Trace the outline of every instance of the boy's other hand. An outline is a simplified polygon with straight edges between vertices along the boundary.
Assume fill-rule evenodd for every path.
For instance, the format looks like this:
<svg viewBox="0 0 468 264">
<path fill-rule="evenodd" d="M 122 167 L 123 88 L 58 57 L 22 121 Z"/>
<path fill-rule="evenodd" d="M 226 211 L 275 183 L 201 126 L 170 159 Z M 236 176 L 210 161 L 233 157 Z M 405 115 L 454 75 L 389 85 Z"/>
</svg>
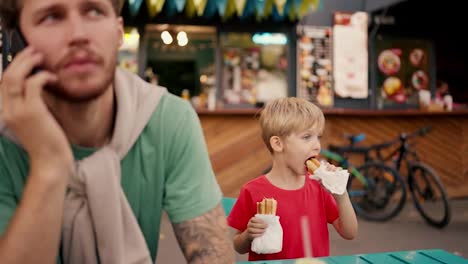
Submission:
<svg viewBox="0 0 468 264">
<path fill-rule="evenodd" d="M 248 240 L 252 241 L 254 238 L 259 237 L 263 235 L 267 227 L 267 224 L 262 220 L 258 218 L 254 217 L 252 217 L 249 221 L 247 225 L 247 229 L 246 232 Z"/>
</svg>

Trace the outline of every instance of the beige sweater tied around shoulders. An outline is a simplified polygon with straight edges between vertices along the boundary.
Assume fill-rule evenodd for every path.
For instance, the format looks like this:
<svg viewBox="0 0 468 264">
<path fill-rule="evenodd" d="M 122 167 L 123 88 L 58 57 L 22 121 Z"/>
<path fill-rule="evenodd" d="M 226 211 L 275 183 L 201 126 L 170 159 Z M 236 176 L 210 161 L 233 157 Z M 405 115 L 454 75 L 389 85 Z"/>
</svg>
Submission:
<svg viewBox="0 0 468 264">
<path fill-rule="evenodd" d="M 76 161 L 76 169 L 74 175 L 70 178 L 65 199 L 62 234 L 62 255 L 64 264 L 92 264 L 96 263 L 109 264 L 147 264 L 152 263 L 149 251 L 140 228 L 120 184 L 121 172 L 120 163 L 136 141 L 150 119 L 166 89 L 148 84 L 135 75 L 120 69 L 116 69 L 114 84 L 117 111 L 113 134 L 109 144 L 103 147 L 88 157 L 80 161 Z M 0 118 L 0 133 L 17 143 L 12 134 Z"/>
</svg>

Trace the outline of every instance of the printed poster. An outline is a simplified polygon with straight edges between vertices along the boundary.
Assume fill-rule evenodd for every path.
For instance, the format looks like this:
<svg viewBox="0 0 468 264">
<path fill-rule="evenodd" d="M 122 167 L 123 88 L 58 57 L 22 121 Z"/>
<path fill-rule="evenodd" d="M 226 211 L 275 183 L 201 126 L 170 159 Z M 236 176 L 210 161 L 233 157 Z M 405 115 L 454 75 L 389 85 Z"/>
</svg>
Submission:
<svg viewBox="0 0 468 264">
<path fill-rule="evenodd" d="M 368 14 L 364 12 L 347 13 L 343 12 L 336 12 L 334 16 L 333 36 L 334 40 L 333 50 L 334 58 L 333 62 L 334 68 L 334 90 L 336 95 L 340 97 L 347 98 L 366 99 L 368 96 Z"/>
</svg>

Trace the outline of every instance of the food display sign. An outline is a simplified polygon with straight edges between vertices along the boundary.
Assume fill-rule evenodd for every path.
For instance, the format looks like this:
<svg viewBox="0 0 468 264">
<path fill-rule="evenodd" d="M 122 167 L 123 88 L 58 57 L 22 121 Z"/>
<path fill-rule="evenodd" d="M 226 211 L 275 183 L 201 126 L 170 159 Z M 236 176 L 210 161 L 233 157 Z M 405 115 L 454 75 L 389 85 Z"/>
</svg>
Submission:
<svg viewBox="0 0 468 264">
<path fill-rule="evenodd" d="M 297 47 L 297 96 L 305 98 L 324 107 L 329 107 L 333 106 L 332 71 L 332 31 L 331 27 L 310 26 L 302 25 L 297 27 L 298 42 Z"/>
<path fill-rule="evenodd" d="M 376 60 L 375 62 L 378 93 L 377 94 L 378 107 L 407 106 L 416 106 L 418 102 L 418 97 L 419 91 L 424 90 L 430 91 L 432 86 L 432 79 L 430 75 L 430 62 L 431 42 L 426 40 L 393 38 L 385 37 L 376 40 Z"/>
</svg>

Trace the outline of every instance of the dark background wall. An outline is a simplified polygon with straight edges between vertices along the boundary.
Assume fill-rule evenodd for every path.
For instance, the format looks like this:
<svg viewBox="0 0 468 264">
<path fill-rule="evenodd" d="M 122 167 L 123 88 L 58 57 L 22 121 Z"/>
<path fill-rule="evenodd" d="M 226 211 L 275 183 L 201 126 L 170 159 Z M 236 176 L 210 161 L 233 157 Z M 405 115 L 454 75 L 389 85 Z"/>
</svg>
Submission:
<svg viewBox="0 0 468 264">
<path fill-rule="evenodd" d="M 302 20 L 300 24 L 332 26 L 332 12 L 337 11 L 353 11 L 366 10 L 371 16 L 369 27 L 369 41 L 372 42 L 374 38 L 380 35 L 385 35 L 427 39 L 432 41 L 434 46 L 435 66 L 434 71 L 436 75 L 437 83 L 443 81 L 448 83 L 450 92 L 454 98 L 454 102 L 463 103 L 468 103 L 468 80 L 467 76 L 468 70 L 468 49 L 464 34 L 466 30 L 462 27 L 468 24 L 466 19 L 467 13 L 459 0 L 437 1 L 409 0 L 405 1 L 391 0 L 375 0 L 349 1 L 329 0 L 323 2 L 323 9 L 309 15 Z M 336 107 L 364 108 L 372 106 L 371 100 L 360 100 L 336 99 Z M 394 21 L 389 24 L 375 24 L 375 17 L 383 15 Z M 371 93 L 376 89 L 371 82 Z M 372 66 L 373 59 L 371 56 L 369 65 Z"/>
<path fill-rule="evenodd" d="M 388 8 L 388 10 L 382 9 L 374 12 L 374 15 L 384 13 L 388 16 L 394 17 L 395 25 L 383 25 L 379 27 L 377 34 L 388 34 L 431 39 L 434 43 L 437 79 L 448 83 L 450 92 L 454 98 L 454 102 L 464 103 L 468 103 L 468 80 L 467 76 L 468 68 L 468 55 L 466 37 L 466 29 L 463 27 L 468 24 L 466 20 L 467 15 L 466 10 L 462 5 L 460 1 L 451 0 L 441 1 L 433 1 L 412 0 L 402 2 Z"/>
</svg>

